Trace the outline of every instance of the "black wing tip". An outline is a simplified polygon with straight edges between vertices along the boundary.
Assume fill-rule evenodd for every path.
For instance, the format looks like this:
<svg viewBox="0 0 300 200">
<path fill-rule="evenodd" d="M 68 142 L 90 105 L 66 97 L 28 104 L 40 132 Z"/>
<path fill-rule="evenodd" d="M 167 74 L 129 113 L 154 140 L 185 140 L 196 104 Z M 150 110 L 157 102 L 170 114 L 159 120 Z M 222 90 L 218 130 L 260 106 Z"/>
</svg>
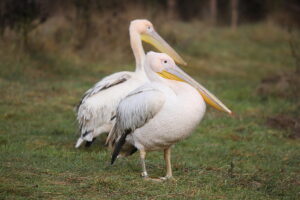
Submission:
<svg viewBox="0 0 300 200">
<path fill-rule="evenodd" d="M 135 151 L 136 153 L 138 149 L 137 149 L 134 145 L 129 153 L 129 155 L 131 155 L 135 153 Z"/>
<path fill-rule="evenodd" d="M 112 116 L 110 120 L 112 121 L 113 120 L 117 117 L 116 116 L 115 114 L 114 116 Z"/>
<path fill-rule="evenodd" d="M 112 155 L 111 161 L 111 165 L 113 165 L 116 159 L 120 152 L 122 145 L 120 144 L 120 140 L 116 145 L 116 147 L 115 147 L 113 152 Z"/>
<path fill-rule="evenodd" d="M 96 139 L 97 138 L 93 138 L 92 141 L 87 141 L 85 144 L 86 149 L 87 148 L 91 146 L 94 142 Z"/>
<path fill-rule="evenodd" d="M 116 145 L 113 152 L 111 160 L 111 164 L 112 166 L 115 161 L 120 152 L 122 147 L 125 142 L 125 138 L 126 137 L 122 136 Z"/>
<path fill-rule="evenodd" d="M 111 161 L 111 165 L 113 165 L 117 157 L 117 155 L 113 155 Z"/>
<path fill-rule="evenodd" d="M 131 129 L 127 129 L 116 144 L 114 150 L 112 154 L 111 165 L 113 165 L 113 163 L 114 163 L 122 148 L 122 147 L 124 144 L 126 140 L 126 136 L 130 133 L 131 133 Z"/>
</svg>

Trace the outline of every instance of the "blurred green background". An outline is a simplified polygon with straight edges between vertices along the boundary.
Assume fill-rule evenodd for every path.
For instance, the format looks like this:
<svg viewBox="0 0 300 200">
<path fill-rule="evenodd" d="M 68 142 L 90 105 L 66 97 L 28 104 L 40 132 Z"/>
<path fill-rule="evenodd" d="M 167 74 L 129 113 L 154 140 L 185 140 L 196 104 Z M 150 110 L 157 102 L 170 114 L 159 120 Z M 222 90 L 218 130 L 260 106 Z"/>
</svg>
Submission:
<svg viewBox="0 0 300 200">
<path fill-rule="evenodd" d="M 300 103 L 299 99 L 300 83 L 300 36 L 299 32 L 300 18 L 300 2 L 295 0 L 227 0 L 143 0 L 110 0 L 68 0 L 64 1 L 52 0 L 1 0 L 0 5 L 0 188 L 0 199 L 299 199 L 300 171 Z M 119 159 L 113 167 L 109 165 L 110 153 L 104 146 L 105 136 L 97 140 L 91 148 L 74 149 L 78 133 L 74 108 L 83 93 L 104 76 L 123 70 L 134 70 L 134 60 L 129 43 L 128 29 L 130 21 L 138 18 L 145 18 L 151 21 L 158 32 L 189 64 L 184 69 L 223 101 L 236 114 L 229 116 L 209 108 L 205 117 L 191 137 L 177 144 L 173 149 L 172 159 L 174 175 L 178 182 L 155 183 L 143 181 L 139 176 L 141 170 L 137 154 L 125 159 Z M 151 176 L 163 176 L 165 167 L 162 152 L 152 152 L 147 158 L 147 165 Z M 154 50 L 151 46 L 144 45 L 146 50 Z"/>
</svg>

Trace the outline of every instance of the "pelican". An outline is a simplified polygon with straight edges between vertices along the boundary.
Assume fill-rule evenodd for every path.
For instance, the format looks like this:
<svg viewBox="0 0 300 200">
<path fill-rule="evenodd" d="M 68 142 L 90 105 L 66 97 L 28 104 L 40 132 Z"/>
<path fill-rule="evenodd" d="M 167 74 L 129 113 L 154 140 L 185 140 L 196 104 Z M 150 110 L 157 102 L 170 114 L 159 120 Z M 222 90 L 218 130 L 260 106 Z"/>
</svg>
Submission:
<svg viewBox="0 0 300 200">
<path fill-rule="evenodd" d="M 121 99 L 125 97 L 130 92 L 145 83 L 147 80 L 143 66 L 145 55 L 142 44 L 142 40 L 154 46 L 159 50 L 168 54 L 177 62 L 180 64 L 186 65 L 185 61 L 163 40 L 155 30 L 151 22 L 147 20 L 133 20 L 130 24 L 129 30 L 130 36 L 130 42 L 135 58 L 136 64 L 136 68 L 135 72 L 124 71 L 115 73 L 104 78 L 97 83 L 84 94 L 81 101 L 77 107 L 77 118 L 79 125 L 81 136 L 79 137 L 75 146 L 77 148 L 81 145 L 84 140 L 91 143 L 94 138 L 105 132 L 109 132 L 111 130 L 114 120 L 115 110 Z"/>
<path fill-rule="evenodd" d="M 113 149 L 111 163 L 112 165 L 120 153 L 130 155 L 139 149 L 142 168 L 142 177 L 149 179 L 145 164 L 145 157 L 147 152 L 159 150 L 163 150 L 166 164 L 166 176 L 157 180 L 164 180 L 172 178 L 171 158 L 171 146 L 177 142 L 184 139 L 189 136 L 202 119 L 206 109 L 205 101 L 217 109 L 231 114 L 231 111 L 218 99 L 200 84 L 180 69 L 170 57 L 163 53 L 159 53 L 149 52 L 146 57 L 145 64 L 145 71 L 150 81 L 128 94 L 120 103 L 117 108 L 115 124 L 108 136 L 106 141 Z"/>
</svg>

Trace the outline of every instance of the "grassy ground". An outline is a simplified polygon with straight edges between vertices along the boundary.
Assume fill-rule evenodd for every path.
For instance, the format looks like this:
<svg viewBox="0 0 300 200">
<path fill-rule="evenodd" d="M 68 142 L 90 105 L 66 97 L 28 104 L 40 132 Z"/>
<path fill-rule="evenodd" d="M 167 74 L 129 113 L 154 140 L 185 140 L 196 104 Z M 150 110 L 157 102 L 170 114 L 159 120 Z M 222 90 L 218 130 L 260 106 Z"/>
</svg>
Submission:
<svg viewBox="0 0 300 200">
<path fill-rule="evenodd" d="M 173 40 L 179 52 L 183 52 L 183 56 L 190 64 L 186 70 L 219 97 L 236 113 L 231 117 L 209 108 L 204 119 L 190 138 L 174 146 L 172 156 L 173 170 L 177 182 L 154 183 L 143 181 L 140 177 L 140 166 L 137 154 L 125 159 L 119 159 L 114 166 L 109 166 L 110 152 L 104 148 L 104 137 L 98 139 L 91 148 L 73 149 L 77 137 L 75 115 L 73 109 L 83 93 L 99 79 L 105 75 L 116 71 L 133 68 L 131 64 L 103 62 L 87 62 L 70 55 L 32 50 L 25 53 L 14 47 L 1 47 L 0 54 L 0 176 L 0 199 L 169 199 L 299 199 L 300 169 L 300 147 L 297 129 L 292 126 L 274 126 L 274 116 L 284 116 L 297 125 L 298 121 L 292 121 L 295 117 L 299 118 L 300 103 L 293 92 L 287 96 L 282 93 L 289 92 L 289 86 L 280 91 L 281 85 L 273 81 L 269 87 L 279 88 L 279 92 L 258 92 L 262 84 L 261 80 L 277 74 L 292 74 L 295 67 L 288 43 L 289 35 L 275 26 L 264 24 L 252 26 L 243 26 L 235 33 L 223 28 L 213 29 L 194 28 L 185 24 L 177 24 L 174 30 L 165 35 Z M 148 153 L 147 164 L 150 175 L 155 177 L 164 175 L 165 171 L 162 152 Z M 181 35 L 176 30 L 185 30 Z M 282 119 L 276 118 L 278 124 Z"/>
</svg>

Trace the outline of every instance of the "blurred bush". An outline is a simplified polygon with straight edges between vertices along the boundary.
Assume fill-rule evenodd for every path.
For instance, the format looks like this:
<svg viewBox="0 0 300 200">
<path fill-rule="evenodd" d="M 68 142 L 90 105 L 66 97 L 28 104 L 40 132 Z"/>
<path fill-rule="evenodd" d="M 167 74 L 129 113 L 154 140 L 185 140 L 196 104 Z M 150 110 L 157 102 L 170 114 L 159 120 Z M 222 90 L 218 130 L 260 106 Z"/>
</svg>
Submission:
<svg viewBox="0 0 300 200">
<path fill-rule="evenodd" d="M 232 14 L 230 1 L 224 0 L 199 0 L 195 1 L 189 0 L 107 0 L 67 0 L 63 1 L 55 0 L 1 0 L 0 5 L 0 31 L 1 43 L 8 45 L 14 43 L 17 47 L 21 47 L 27 50 L 32 49 L 51 51 L 55 52 L 62 51 L 67 54 L 76 54 L 89 59 L 99 59 L 111 57 L 112 51 L 117 60 L 120 55 L 124 60 L 132 52 L 129 47 L 128 32 L 129 21 L 138 18 L 147 18 L 152 21 L 161 34 L 165 34 L 163 30 L 168 30 L 173 21 L 182 21 L 190 23 L 194 23 L 194 21 L 201 21 L 206 25 L 210 25 L 213 20 L 213 25 L 218 25 L 225 26 L 233 23 L 230 19 Z M 234 0 L 237 4 L 236 11 L 239 20 L 234 23 L 242 24 L 241 23 L 257 22 L 263 20 L 272 20 L 286 26 L 299 26 L 299 19 L 300 1 L 292 0 L 254 0 L 250 1 L 242 0 Z M 176 40 L 175 36 L 168 33 L 170 40 Z M 216 7 L 212 14 L 212 6 Z M 199 33 L 193 33 L 195 36 Z M 210 19 L 214 16 L 214 20 Z"/>
</svg>

